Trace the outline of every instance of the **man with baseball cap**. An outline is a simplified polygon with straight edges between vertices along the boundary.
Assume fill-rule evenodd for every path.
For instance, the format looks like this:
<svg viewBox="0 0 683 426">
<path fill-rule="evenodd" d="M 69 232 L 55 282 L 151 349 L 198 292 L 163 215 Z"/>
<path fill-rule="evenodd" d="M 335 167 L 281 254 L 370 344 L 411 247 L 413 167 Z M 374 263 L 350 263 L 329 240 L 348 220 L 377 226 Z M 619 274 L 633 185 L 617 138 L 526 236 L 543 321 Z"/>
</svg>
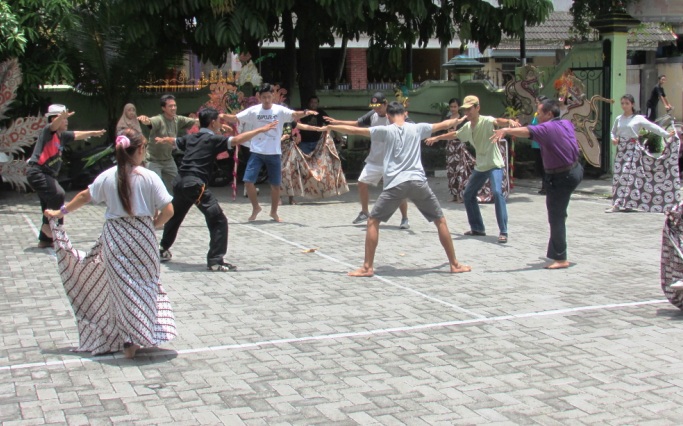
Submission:
<svg viewBox="0 0 683 426">
<path fill-rule="evenodd" d="M 73 141 L 102 136 L 106 130 L 88 131 L 68 131 L 68 118 L 72 116 L 75 112 L 69 112 L 65 105 L 55 104 L 49 106 L 48 111 L 45 115 L 49 124 L 41 131 L 33 151 L 32 155 L 28 161 L 27 180 L 39 197 L 41 206 L 41 213 L 47 209 L 59 209 L 64 206 L 65 191 L 56 180 L 62 165 L 62 154 L 63 146 Z M 53 247 L 52 234 L 47 217 L 41 214 L 42 218 L 42 226 L 39 235 L 38 248 Z M 60 225 L 64 219 L 59 219 Z"/>
<path fill-rule="evenodd" d="M 353 222 L 355 224 L 366 223 L 369 217 L 369 185 L 377 186 L 383 175 L 384 148 L 383 144 L 375 144 L 371 143 L 369 152 L 365 162 L 366 163 L 358 179 L 358 189 L 361 206 L 361 211 Z M 387 107 L 387 101 L 383 93 L 377 92 L 370 98 L 369 107 L 373 109 L 355 121 L 347 121 L 337 120 L 330 117 L 324 117 L 329 124 L 334 125 L 341 125 L 361 127 L 366 127 L 385 126 L 390 124 L 386 111 Z M 402 216 L 400 229 L 409 229 L 410 227 L 407 212 L 407 202 L 404 200 L 399 207 Z"/>
<path fill-rule="evenodd" d="M 498 145 L 490 141 L 496 127 L 520 127 L 519 123 L 511 119 L 480 115 L 480 103 L 478 97 L 470 95 L 465 97 L 461 108 L 464 112 L 463 122 L 466 118 L 468 122 L 458 130 L 427 139 L 426 144 L 431 145 L 438 140 L 458 139 L 464 142 L 469 142 L 475 147 L 476 164 L 466 186 L 463 197 L 470 228 L 464 235 L 469 236 L 486 236 L 485 229 L 477 198 L 477 194 L 486 181 L 490 180 L 494 200 L 495 212 L 499 229 L 498 243 L 507 243 L 508 239 L 506 200 L 502 192 L 502 185 L 504 161 Z"/>
</svg>

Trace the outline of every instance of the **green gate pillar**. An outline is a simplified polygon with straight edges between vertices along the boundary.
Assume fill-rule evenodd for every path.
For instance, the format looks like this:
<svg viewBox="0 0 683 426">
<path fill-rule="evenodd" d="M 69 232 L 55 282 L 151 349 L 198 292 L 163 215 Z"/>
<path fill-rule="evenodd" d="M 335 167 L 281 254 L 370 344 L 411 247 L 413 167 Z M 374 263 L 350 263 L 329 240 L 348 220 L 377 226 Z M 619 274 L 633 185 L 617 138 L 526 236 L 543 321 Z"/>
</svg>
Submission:
<svg viewBox="0 0 683 426">
<path fill-rule="evenodd" d="M 590 22 L 590 25 L 598 30 L 603 41 L 603 62 L 604 66 L 603 85 L 603 97 L 615 100 L 610 109 L 607 104 L 603 107 L 604 113 L 600 115 L 602 130 L 602 152 L 603 167 L 606 172 L 612 173 L 616 149 L 609 137 L 609 131 L 616 117 L 621 113 L 620 104 L 620 98 L 626 93 L 627 77 L 627 45 L 628 29 L 641 23 L 622 10 L 617 10 L 605 15 L 600 16 L 595 20 Z"/>
</svg>

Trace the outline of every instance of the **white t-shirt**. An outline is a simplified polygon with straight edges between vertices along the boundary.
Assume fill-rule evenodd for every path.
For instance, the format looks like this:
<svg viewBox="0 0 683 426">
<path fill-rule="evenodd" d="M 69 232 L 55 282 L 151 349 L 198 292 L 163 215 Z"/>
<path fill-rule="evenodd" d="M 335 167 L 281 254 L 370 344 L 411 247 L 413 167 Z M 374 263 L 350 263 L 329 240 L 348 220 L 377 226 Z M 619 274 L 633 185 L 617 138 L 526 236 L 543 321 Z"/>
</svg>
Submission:
<svg viewBox="0 0 683 426">
<path fill-rule="evenodd" d="M 379 116 L 379 114 L 373 110 L 371 110 L 357 120 L 358 125 L 362 127 L 366 127 L 385 126 L 390 124 L 387 116 Z M 371 143 L 369 152 L 367 158 L 365 159 L 365 163 L 381 166 L 384 156 L 383 146 L 381 147 L 377 144 Z"/>
<path fill-rule="evenodd" d="M 429 137 L 432 132 L 432 125 L 428 123 L 404 123 L 403 126 L 394 125 L 370 127 L 371 143 L 384 148 L 383 175 L 384 189 L 388 189 L 407 181 L 425 181 L 426 177 L 421 160 L 421 141 Z"/>
<path fill-rule="evenodd" d="M 274 103 L 270 109 L 265 109 L 259 104 L 246 109 L 236 115 L 239 121 L 241 127 L 248 129 L 254 129 L 262 127 L 277 120 L 279 122 L 277 127 L 266 132 L 259 134 L 251 139 L 251 144 L 250 148 L 251 152 L 266 155 L 281 155 L 281 139 L 284 124 L 292 121 L 292 115 L 295 111 Z"/>
<path fill-rule="evenodd" d="M 633 114 L 625 118 L 624 114 L 617 117 L 611 130 L 611 138 L 631 139 L 638 138 L 640 129 L 643 128 L 660 136 L 664 137 L 668 137 L 668 133 L 661 127 L 649 121 L 642 115 Z"/>
<path fill-rule="evenodd" d="M 157 210 L 160 210 L 172 201 L 172 197 L 168 192 L 160 177 L 151 170 L 138 166 L 133 169 L 130 180 L 131 186 L 130 196 L 133 216 L 147 216 L 154 217 Z M 100 174 L 88 188 L 94 204 L 105 203 L 107 207 L 105 214 L 105 219 L 112 219 L 130 216 L 123 207 L 119 199 L 117 179 L 117 167 L 115 166 Z"/>
</svg>

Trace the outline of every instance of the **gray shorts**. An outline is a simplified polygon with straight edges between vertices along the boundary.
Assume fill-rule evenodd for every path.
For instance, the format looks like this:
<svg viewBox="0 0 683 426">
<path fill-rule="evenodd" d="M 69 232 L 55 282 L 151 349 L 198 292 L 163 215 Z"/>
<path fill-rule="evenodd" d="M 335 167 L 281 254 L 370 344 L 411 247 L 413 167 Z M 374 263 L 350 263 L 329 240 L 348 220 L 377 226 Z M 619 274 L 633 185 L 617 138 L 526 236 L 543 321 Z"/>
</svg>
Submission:
<svg viewBox="0 0 683 426">
<path fill-rule="evenodd" d="M 430 223 L 444 216 L 439 202 L 429 186 L 427 181 L 417 181 L 413 180 L 404 182 L 389 189 L 384 189 L 377 199 L 369 216 L 384 222 L 388 221 L 404 199 L 408 199 L 413 202 L 418 209 Z"/>
</svg>

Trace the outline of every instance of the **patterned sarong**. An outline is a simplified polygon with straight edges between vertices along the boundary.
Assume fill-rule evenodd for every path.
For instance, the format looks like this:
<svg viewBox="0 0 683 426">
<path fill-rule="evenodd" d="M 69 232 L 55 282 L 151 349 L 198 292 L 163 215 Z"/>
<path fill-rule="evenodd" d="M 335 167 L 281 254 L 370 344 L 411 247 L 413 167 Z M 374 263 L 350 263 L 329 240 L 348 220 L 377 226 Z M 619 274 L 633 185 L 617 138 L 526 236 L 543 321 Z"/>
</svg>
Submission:
<svg viewBox="0 0 683 426">
<path fill-rule="evenodd" d="M 447 171 L 448 183 L 450 191 L 453 196 L 453 201 L 462 202 L 464 191 L 476 163 L 475 157 L 468 151 L 465 143 L 457 140 L 449 140 L 446 147 L 447 159 Z M 507 199 L 509 192 L 509 181 L 507 147 L 507 141 L 501 140 L 498 145 L 504 160 L 502 187 L 503 196 Z M 479 192 L 477 197 L 479 202 L 484 203 L 493 202 L 493 196 L 491 190 L 490 181 L 487 181 Z"/>
<path fill-rule="evenodd" d="M 311 199 L 327 198 L 340 195 L 349 191 L 345 176 L 341 166 L 341 160 L 332 139 L 325 132 L 322 136 L 323 142 L 319 142 L 314 151 L 309 154 L 304 154 L 297 145 L 289 141 L 285 141 L 282 146 L 282 191 L 289 196 L 299 196 Z"/>
<path fill-rule="evenodd" d="M 661 287 L 666 296 L 671 303 L 681 309 L 683 309 L 683 291 L 672 291 L 669 286 L 678 281 L 683 279 L 683 205 L 679 205 L 671 210 L 666 212 L 666 219 L 662 234 L 661 269 Z"/>
<path fill-rule="evenodd" d="M 160 282 L 160 262 L 157 242 L 152 219 L 148 217 L 127 217 L 106 221 L 101 235 L 93 248 L 87 253 L 74 249 L 64 229 L 54 220 L 50 221 L 54 239 L 59 272 L 68 298 L 75 314 L 79 336 L 79 345 L 76 351 L 88 351 L 94 355 L 122 350 L 124 343 L 130 342 L 143 346 L 155 346 L 173 339 L 177 334 L 174 317 L 169 299 Z"/>
<path fill-rule="evenodd" d="M 613 177 L 613 206 L 649 212 L 662 212 L 671 209 L 681 201 L 679 167 L 678 162 L 680 141 L 675 137 L 667 144 L 660 156 L 656 157 L 647 152 L 636 138 L 628 140 L 620 140 L 614 162 Z"/>
</svg>

